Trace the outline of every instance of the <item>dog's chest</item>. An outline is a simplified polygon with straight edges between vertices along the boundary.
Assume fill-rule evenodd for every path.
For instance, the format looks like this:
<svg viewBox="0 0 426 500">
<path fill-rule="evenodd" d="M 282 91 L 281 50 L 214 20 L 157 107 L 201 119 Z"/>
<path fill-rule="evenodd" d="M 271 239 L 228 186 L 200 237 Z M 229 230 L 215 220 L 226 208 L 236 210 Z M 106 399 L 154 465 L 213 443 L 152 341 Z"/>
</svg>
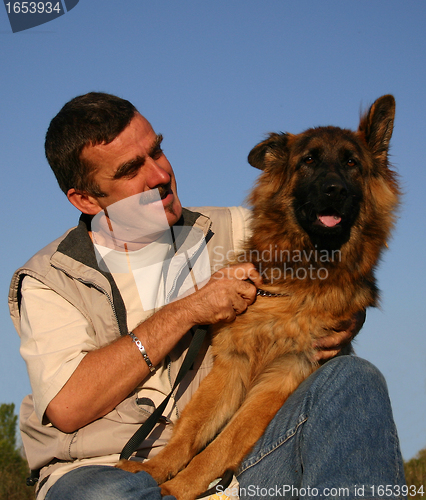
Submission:
<svg viewBox="0 0 426 500">
<path fill-rule="evenodd" d="M 311 317 L 303 312 L 303 308 L 299 312 L 291 307 L 291 300 L 284 297 L 259 297 L 257 301 L 243 314 L 237 317 L 233 323 L 220 326 L 215 332 L 213 343 L 213 355 L 218 356 L 243 356 L 252 363 L 260 363 L 263 359 L 266 364 L 281 356 L 300 353 L 312 350 L 313 339 L 310 332 L 322 329 L 319 318 Z"/>
</svg>

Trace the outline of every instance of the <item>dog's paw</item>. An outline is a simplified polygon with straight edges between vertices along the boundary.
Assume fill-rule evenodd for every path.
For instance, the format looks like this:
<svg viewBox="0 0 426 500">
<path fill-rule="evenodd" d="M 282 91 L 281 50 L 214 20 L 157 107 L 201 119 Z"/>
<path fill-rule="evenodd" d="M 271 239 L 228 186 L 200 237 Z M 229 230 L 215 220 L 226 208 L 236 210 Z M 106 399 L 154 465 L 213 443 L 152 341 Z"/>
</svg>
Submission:
<svg viewBox="0 0 426 500">
<path fill-rule="evenodd" d="M 121 460 L 115 465 L 115 467 L 132 473 L 136 473 L 145 470 L 144 463 L 132 460 Z"/>
<path fill-rule="evenodd" d="M 143 462 L 123 460 L 120 460 L 115 467 L 134 473 L 144 471 L 151 475 L 159 485 L 173 478 L 177 472 L 167 467 L 161 460 L 152 459 L 147 461 Z"/>
<path fill-rule="evenodd" d="M 163 496 L 168 495 L 173 495 L 179 500 L 195 500 L 200 495 L 207 490 L 210 483 L 209 477 L 201 474 L 200 476 L 194 475 L 194 471 L 189 469 L 185 469 L 177 474 L 174 478 L 160 485 L 161 489 L 161 493 Z"/>
<path fill-rule="evenodd" d="M 182 481 L 179 481 L 178 477 L 175 478 L 162 484 L 161 485 L 161 492 L 162 496 L 170 495 L 175 496 L 177 500 L 193 500 L 197 497 L 197 493 L 191 489 L 191 485 L 182 483 Z"/>
<path fill-rule="evenodd" d="M 144 471 L 151 475 L 157 483 L 157 484 L 161 484 L 173 477 L 173 474 L 164 467 L 164 465 L 155 460 L 150 460 L 143 462 L 136 461 L 132 460 L 120 460 L 115 467 L 133 473 Z"/>
</svg>

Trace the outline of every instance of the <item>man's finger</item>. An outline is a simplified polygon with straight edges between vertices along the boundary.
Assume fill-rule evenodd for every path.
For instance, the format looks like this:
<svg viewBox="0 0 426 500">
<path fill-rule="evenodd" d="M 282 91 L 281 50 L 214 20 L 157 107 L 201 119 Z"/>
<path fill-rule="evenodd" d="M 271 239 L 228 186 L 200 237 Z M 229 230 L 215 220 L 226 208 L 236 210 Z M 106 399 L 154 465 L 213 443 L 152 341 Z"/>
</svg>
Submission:
<svg viewBox="0 0 426 500">
<path fill-rule="evenodd" d="M 317 351 L 314 356 L 315 360 L 318 361 L 327 360 L 332 358 L 339 354 L 340 350 L 323 350 L 321 351 Z"/>
<path fill-rule="evenodd" d="M 325 350 L 330 349 L 334 350 L 339 349 L 344 345 L 350 342 L 352 338 L 351 334 L 345 330 L 343 331 L 339 331 L 327 336 L 317 340 L 314 345 L 314 348 L 321 350 Z"/>
<path fill-rule="evenodd" d="M 249 304 L 253 303 L 256 297 L 257 290 L 256 286 L 246 281 L 238 281 L 235 286 L 236 286 L 235 290 L 241 298 L 245 300 L 245 302 Z"/>
<path fill-rule="evenodd" d="M 260 275 L 252 263 L 244 263 L 240 264 L 233 265 L 223 269 L 222 271 L 226 271 L 228 278 L 235 278 L 243 281 L 249 279 L 253 281 L 256 285 L 261 283 L 261 279 Z"/>
</svg>

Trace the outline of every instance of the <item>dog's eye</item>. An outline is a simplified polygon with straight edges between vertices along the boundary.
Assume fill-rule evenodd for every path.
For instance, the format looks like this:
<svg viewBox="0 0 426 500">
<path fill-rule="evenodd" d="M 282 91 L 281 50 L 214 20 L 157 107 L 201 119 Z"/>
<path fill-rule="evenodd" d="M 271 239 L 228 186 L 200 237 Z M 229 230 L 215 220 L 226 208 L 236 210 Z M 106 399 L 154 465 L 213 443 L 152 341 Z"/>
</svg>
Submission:
<svg viewBox="0 0 426 500">
<path fill-rule="evenodd" d="M 304 163 L 308 165 L 313 165 L 315 162 L 314 158 L 311 156 L 306 156 L 304 159 Z"/>
<path fill-rule="evenodd" d="M 355 167 L 357 164 L 356 160 L 355 160 L 352 158 L 350 158 L 347 162 L 347 166 L 350 167 Z"/>
</svg>

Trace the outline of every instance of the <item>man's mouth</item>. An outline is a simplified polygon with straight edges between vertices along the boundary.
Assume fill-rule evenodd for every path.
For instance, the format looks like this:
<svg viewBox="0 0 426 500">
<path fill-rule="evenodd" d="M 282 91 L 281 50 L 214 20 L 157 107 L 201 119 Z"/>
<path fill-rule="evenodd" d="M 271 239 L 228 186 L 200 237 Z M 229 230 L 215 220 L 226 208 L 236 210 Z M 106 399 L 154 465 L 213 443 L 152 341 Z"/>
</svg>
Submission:
<svg viewBox="0 0 426 500">
<path fill-rule="evenodd" d="M 170 185 L 166 185 L 168 186 L 160 186 L 158 189 L 161 201 L 162 200 L 163 200 L 173 193 Z"/>
</svg>

